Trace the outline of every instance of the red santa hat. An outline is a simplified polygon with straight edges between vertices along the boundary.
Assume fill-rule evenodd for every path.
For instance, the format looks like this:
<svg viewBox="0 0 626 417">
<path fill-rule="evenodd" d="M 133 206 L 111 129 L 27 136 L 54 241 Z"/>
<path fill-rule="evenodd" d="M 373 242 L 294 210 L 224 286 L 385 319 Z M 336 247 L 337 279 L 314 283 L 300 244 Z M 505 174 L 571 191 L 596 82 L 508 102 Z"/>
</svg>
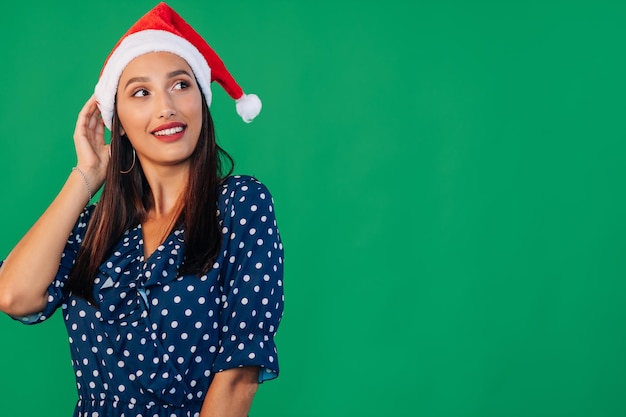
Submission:
<svg viewBox="0 0 626 417">
<path fill-rule="evenodd" d="M 136 57 L 151 52 L 169 52 L 177 55 L 186 60 L 193 72 L 209 106 L 212 98 L 210 87 L 211 81 L 217 81 L 236 102 L 236 111 L 246 123 L 251 122 L 261 111 L 261 100 L 254 94 L 245 94 L 229 72 L 220 58 L 202 37 L 179 15 L 171 7 L 164 3 L 160 3 L 136 22 L 117 43 L 107 58 L 101 72 L 99 80 L 95 88 L 95 94 L 105 125 L 111 129 L 116 92 L 120 77 L 125 67 Z"/>
</svg>

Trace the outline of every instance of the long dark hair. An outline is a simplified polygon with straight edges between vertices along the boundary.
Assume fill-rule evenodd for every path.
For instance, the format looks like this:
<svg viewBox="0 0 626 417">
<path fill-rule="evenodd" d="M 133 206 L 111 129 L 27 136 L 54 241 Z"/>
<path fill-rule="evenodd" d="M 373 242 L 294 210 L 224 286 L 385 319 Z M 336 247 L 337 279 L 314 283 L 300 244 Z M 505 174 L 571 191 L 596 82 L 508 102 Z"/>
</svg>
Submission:
<svg viewBox="0 0 626 417">
<path fill-rule="evenodd" d="M 133 148 L 127 137 L 120 134 L 121 123 L 115 110 L 113 117 L 111 133 L 111 158 L 107 168 L 105 183 L 100 199 L 93 213 L 75 263 L 64 289 L 97 305 L 93 295 L 94 281 L 99 267 L 110 254 L 114 244 L 118 241 L 126 230 L 137 225 L 143 221 L 154 204 L 152 192 L 138 160 L 129 174 L 120 173 L 133 165 Z M 185 260 L 181 270 L 183 274 L 200 274 L 209 270 L 221 248 L 221 232 L 219 228 L 217 213 L 218 186 L 232 173 L 234 166 L 233 158 L 217 144 L 213 122 L 205 98 L 202 93 L 202 127 L 196 148 L 191 156 L 188 182 L 179 202 L 182 206 L 179 217 L 172 227 L 185 226 Z M 228 162 L 228 170 L 224 172 L 224 162 Z"/>
</svg>

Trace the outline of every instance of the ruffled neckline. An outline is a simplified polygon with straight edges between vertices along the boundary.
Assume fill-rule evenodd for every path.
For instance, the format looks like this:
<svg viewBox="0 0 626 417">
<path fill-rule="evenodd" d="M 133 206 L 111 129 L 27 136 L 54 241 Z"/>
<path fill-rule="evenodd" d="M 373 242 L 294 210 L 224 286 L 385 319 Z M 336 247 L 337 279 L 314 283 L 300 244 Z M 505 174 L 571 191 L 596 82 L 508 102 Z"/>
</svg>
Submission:
<svg viewBox="0 0 626 417">
<path fill-rule="evenodd" d="M 152 286 L 161 286 L 176 279 L 180 268 L 184 260 L 184 228 L 176 229 L 171 232 L 161 245 L 160 244 L 146 260 L 144 254 L 142 226 L 140 224 L 126 232 L 112 250 L 110 256 L 101 264 L 94 288 L 96 300 L 100 301 L 100 319 L 111 324 L 117 323 L 122 325 L 131 323 L 147 316 L 149 309 L 147 301 L 147 296 Z"/>
</svg>

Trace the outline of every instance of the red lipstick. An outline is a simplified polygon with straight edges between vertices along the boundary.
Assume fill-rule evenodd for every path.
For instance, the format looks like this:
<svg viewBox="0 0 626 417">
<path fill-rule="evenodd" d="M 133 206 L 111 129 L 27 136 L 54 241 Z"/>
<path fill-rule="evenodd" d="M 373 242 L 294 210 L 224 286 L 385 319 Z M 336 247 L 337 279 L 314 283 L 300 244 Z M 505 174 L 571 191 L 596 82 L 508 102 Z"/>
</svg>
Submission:
<svg viewBox="0 0 626 417">
<path fill-rule="evenodd" d="M 158 140 L 165 142 L 173 142 L 178 140 L 183 137 L 184 133 L 186 129 L 186 124 L 179 122 L 171 122 L 159 126 L 151 132 Z"/>
</svg>

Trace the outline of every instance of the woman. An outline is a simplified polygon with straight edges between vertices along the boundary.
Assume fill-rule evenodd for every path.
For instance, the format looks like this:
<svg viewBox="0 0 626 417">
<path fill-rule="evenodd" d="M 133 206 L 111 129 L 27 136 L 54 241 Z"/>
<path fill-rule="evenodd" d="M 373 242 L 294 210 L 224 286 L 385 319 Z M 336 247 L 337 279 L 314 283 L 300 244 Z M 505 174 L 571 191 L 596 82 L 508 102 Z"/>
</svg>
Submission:
<svg viewBox="0 0 626 417">
<path fill-rule="evenodd" d="M 259 113 L 261 103 L 256 96 L 244 94 L 206 42 L 166 4 L 161 3 L 138 21 L 118 43 L 105 63 L 93 97 L 86 102 L 78 117 L 74 137 L 78 162 L 55 200 L 0 266 L 0 309 L 27 324 L 41 323 L 61 306 L 68 332 L 79 397 L 74 416 L 246 416 L 259 383 L 278 376 L 276 349 L 273 341 L 283 310 L 282 274 L 283 252 L 269 191 L 253 177 L 222 175 L 222 158 L 233 161 L 216 143 L 210 113 L 210 81 L 217 80 L 237 102 L 238 112 L 248 123 Z M 104 183 L 99 204 L 84 206 Z M 110 146 L 104 140 L 105 124 L 111 131 Z"/>
</svg>

